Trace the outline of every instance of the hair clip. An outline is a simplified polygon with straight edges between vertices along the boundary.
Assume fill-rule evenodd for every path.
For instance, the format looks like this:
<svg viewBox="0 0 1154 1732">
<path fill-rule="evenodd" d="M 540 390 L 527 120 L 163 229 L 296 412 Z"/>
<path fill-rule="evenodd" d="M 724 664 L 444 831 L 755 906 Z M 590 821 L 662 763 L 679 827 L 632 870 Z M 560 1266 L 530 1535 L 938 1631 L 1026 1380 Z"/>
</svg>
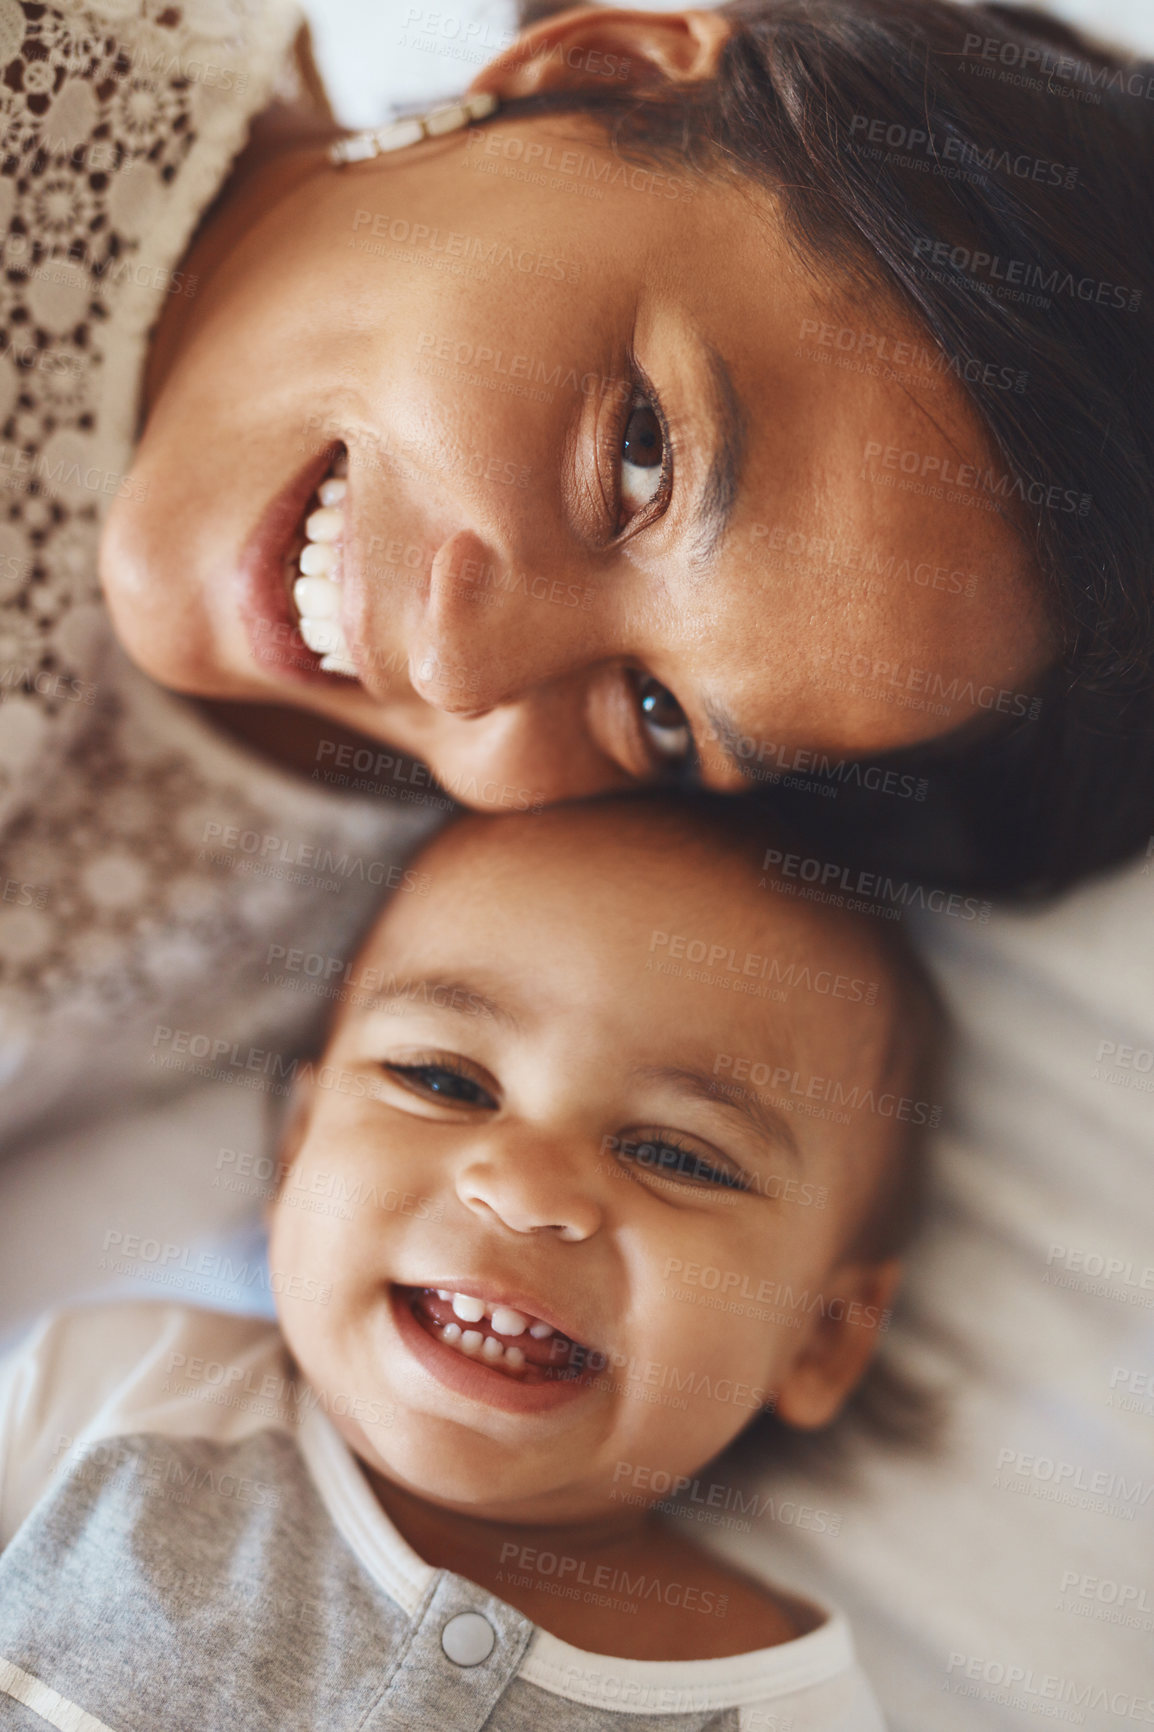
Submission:
<svg viewBox="0 0 1154 1732">
<path fill-rule="evenodd" d="M 379 155 L 397 151 L 429 138 L 441 136 L 461 129 L 494 113 L 499 106 L 499 99 L 492 93 L 480 93 L 421 114 L 402 118 L 379 129 L 360 132 L 334 143 L 329 150 L 330 160 L 338 166 L 372 159 Z"/>
</svg>

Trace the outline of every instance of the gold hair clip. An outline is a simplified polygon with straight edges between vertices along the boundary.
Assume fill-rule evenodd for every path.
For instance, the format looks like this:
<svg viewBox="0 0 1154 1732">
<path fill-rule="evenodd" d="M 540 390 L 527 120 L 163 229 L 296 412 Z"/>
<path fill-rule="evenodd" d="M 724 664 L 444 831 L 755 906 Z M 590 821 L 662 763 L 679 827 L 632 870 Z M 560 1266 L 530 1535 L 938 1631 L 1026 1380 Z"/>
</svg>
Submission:
<svg viewBox="0 0 1154 1732">
<path fill-rule="evenodd" d="M 424 114 L 405 117 L 376 130 L 359 132 L 332 145 L 329 151 L 330 160 L 338 166 L 371 159 L 379 155 L 400 150 L 428 138 L 441 136 L 461 129 L 494 113 L 499 105 L 498 97 L 490 93 L 480 93 L 432 110 Z"/>
</svg>

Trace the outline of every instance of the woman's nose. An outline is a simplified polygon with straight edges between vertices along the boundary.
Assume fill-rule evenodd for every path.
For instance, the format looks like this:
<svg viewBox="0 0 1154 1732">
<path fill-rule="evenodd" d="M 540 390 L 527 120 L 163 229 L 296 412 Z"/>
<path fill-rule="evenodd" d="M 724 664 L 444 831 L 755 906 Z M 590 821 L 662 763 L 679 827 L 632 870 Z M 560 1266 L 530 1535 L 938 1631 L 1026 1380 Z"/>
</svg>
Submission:
<svg viewBox="0 0 1154 1732">
<path fill-rule="evenodd" d="M 433 560 L 425 609 L 409 652 L 409 680 L 416 692 L 426 703 L 449 714 L 470 718 L 519 700 L 526 692 L 592 663 L 602 652 L 602 626 L 590 601 L 596 591 L 587 584 L 569 578 L 521 571 L 472 531 L 457 531 L 440 546 Z"/>
<path fill-rule="evenodd" d="M 475 720 L 438 713 L 421 747 L 440 784 L 464 805 L 484 809 L 529 810 L 561 800 L 583 798 L 629 784 L 634 779 L 601 747 L 588 725 L 588 702 L 592 682 L 581 674 L 554 681 L 522 702 L 503 704 Z"/>
</svg>

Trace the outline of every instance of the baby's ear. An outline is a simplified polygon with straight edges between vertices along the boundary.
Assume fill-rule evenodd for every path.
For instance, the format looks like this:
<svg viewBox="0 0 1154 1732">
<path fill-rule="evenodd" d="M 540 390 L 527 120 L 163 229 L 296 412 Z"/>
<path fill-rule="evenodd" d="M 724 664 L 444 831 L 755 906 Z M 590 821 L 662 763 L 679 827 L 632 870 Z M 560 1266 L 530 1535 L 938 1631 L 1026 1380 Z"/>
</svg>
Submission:
<svg viewBox="0 0 1154 1732">
<path fill-rule="evenodd" d="M 817 1429 L 833 1420 L 864 1374 L 889 1317 L 889 1307 L 900 1280 L 901 1262 L 894 1257 L 881 1262 L 846 1263 L 833 1272 L 812 1309 L 807 1332 L 779 1389 L 774 1410 L 783 1422 L 800 1429 Z"/>
</svg>

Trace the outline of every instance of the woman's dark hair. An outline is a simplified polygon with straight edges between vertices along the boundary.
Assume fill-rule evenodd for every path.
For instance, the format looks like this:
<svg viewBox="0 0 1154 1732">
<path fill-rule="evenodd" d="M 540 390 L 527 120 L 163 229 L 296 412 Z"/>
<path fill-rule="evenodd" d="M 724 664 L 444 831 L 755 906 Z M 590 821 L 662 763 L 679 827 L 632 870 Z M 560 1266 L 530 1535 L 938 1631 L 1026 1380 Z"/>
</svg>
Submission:
<svg viewBox="0 0 1154 1732">
<path fill-rule="evenodd" d="M 842 778 L 836 801 L 774 788 L 767 797 L 836 859 L 867 869 L 895 867 L 993 893 L 1050 893 L 1145 846 L 1154 825 L 1154 65 L 1101 47 L 1040 12 L 943 0 L 732 0 L 718 10 L 734 27 L 711 81 L 551 92 L 506 104 L 506 114 L 580 110 L 600 115 L 620 153 L 717 176 L 736 171 L 775 191 L 800 254 L 854 296 L 886 292 L 916 317 L 970 397 L 1004 464 L 1015 520 L 1030 541 L 1062 647 L 1036 715 L 966 748 L 931 744 L 887 756 L 884 766 L 929 782 L 925 803 L 876 796 Z M 522 6 L 524 24 L 561 9 L 547 0 Z"/>
</svg>

